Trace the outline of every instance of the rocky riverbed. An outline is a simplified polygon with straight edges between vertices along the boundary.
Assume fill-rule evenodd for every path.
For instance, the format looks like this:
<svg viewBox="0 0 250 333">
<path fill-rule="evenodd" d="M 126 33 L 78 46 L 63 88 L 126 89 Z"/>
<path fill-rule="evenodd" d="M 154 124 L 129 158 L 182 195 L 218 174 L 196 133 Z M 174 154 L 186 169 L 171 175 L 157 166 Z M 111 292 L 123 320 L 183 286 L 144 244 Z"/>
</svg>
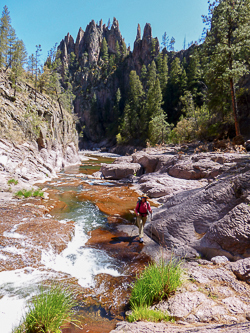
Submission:
<svg viewBox="0 0 250 333">
<path fill-rule="evenodd" d="M 92 200 L 102 211 L 110 214 L 109 223 L 116 231 L 99 230 L 92 233 L 88 246 L 95 248 L 104 249 L 113 253 L 116 258 L 129 257 L 130 264 L 127 268 L 135 275 L 140 269 L 139 263 L 147 262 L 147 257 L 157 260 L 162 257 L 168 260 L 173 256 L 183 260 L 184 280 L 183 286 L 169 299 L 155 305 L 154 308 L 168 311 L 176 320 L 175 324 L 171 323 L 148 323 L 144 322 L 130 323 L 123 321 L 118 323 L 114 332 L 245 332 L 250 331 L 250 308 L 249 209 L 249 155 L 236 153 L 217 153 L 181 154 L 172 148 L 165 151 L 153 150 L 135 153 L 131 156 L 120 157 L 112 164 L 103 164 L 100 171 L 89 177 L 89 181 L 98 182 L 98 178 L 119 179 L 121 189 L 110 188 L 108 194 L 96 182 L 95 187 L 85 182 L 86 190 L 77 195 L 83 200 Z M 22 224 L 18 228 L 18 234 L 30 232 L 36 227 L 35 215 L 40 221 L 39 233 L 47 234 L 46 223 L 42 223 L 43 214 L 56 207 L 60 210 L 64 209 L 63 205 L 51 197 L 45 205 L 43 200 L 21 202 L 16 199 L 5 201 L 12 194 L 8 191 L 5 198 L 3 194 L 1 209 L 5 217 L 1 226 L 3 232 L 15 232 L 15 214 L 22 217 Z M 133 224 L 132 210 L 136 201 L 134 190 L 139 194 L 145 192 L 150 196 L 153 209 L 153 220 L 147 224 L 143 246 L 138 241 L 138 230 Z M 61 231 L 55 234 L 56 252 L 62 252 L 75 226 L 70 223 L 62 225 L 53 220 L 54 229 Z M 122 297 L 127 297 L 120 289 L 117 278 L 112 282 L 107 278 L 105 287 L 99 275 L 99 290 L 105 289 L 107 306 L 115 313 L 115 305 L 110 300 L 108 286 L 118 284 L 115 292 L 117 301 L 120 297 L 120 308 L 124 307 Z M 16 255 L 10 262 L 10 267 L 2 267 L 3 270 L 17 267 L 25 267 L 26 263 Z M 40 242 L 40 237 L 36 237 L 37 249 L 45 247 L 47 242 Z M 103 291 L 89 297 L 101 297 Z M 27 253 L 27 261 L 31 256 L 36 262 L 35 256 Z M 17 244 L 18 240 L 13 237 L 13 242 Z M 130 247 L 130 254 L 124 250 Z M 80 176 L 76 181 L 81 184 Z M 110 331 L 106 326 L 105 332 Z"/>
<path fill-rule="evenodd" d="M 129 323 L 125 322 L 118 324 L 115 332 L 203 332 L 211 331 L 226 332 L 235 332 L 250 331 L 250 287 L 250 212 L 249 208 L 250 196 L 250 157 L 248 153 L 230 152 L 185 153 L 171 148 L 164 151 L 150 150 L 136 152 L 130 156 L 118 157 L 112 165 L 103 165 L 98 176 L 108 179 L 119 179 L 124 182 L 131 182 L 137 191 L 145 193 L 161 206 L 153 209 L 153 219 L 146 227 L 146 236 L 144 244 L 144 251 L 156 259 L 162 256 L 167 260 L 172 256 L 182 259 L 185 273 L 185 282 L 175 295 L 168 300 L 154 306 L 155 309 L 165 310 L 176 319 L 176 324 Z M 125 227 L 128 234 L 133 235 L 133 231 L 129 226 Z"/>
</svg>

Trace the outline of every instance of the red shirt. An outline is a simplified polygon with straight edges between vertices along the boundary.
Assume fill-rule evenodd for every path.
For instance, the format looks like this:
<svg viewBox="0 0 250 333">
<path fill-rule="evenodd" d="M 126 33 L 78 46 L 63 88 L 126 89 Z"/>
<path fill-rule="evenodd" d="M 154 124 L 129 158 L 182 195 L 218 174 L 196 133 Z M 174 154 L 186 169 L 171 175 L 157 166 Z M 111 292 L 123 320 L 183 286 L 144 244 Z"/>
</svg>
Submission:
<svg viewBox="0 0 250 333">
<path fill-rule="evenodd" d="M 150 203 L 146 201 L 143 203 L 141 200 L 140 204 L 138 201 L 135 209 L 135 213 L 137 214 L 140 213 L 140 215 L 145 216 L 146 216 L 148 211 L 151 212 L 151 210 Z"/>
</svg>

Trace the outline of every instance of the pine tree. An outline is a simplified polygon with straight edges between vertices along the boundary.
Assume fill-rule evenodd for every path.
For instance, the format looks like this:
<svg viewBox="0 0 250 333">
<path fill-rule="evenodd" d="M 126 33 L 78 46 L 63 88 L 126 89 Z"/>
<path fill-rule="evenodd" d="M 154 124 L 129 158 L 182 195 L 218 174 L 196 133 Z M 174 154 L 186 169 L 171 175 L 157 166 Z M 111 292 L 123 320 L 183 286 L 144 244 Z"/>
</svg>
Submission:
<svg viewBox="0 0 250 333">
<path fill-rule="evenodd" d="M 219 97 L 217 93 L 223 87 L 227 87 L 225 92 L 230 92 L 231 96 L 231 102 L 234 118 L 236 135 L 240 135 L 240 131 L 238 115 L 238 110 L 236 94 L 236 88 L 240 78 L 249 71 L 245 60 L 250 48 L 250 27 L 249 23 L 250 9 L 250 0 L 216 0 L 212 2 L 209 0 L 209 12 L 208 16 L 204 17 L 204 20 L 209 26 L 203 46 L 205 65 L 205 73 L 208 86 L 211 82 L 210 93 L 210 97 L 213 101 L 213 94 Z"/>
<path fill-rule="evenodd" d="M 168 80 L 168 57 L 166 53 L 163 57 L 163 53 L 162 52 L 158 55 L 157 59 L 158 75 L 160 82 L 162 93 L 164 93 Z"/>
<path fill-rule="evenodd" d="M 39 45 L 36 45 L 35 60 L 35 102 L 36 104 L 37 90 L 37 84 L 40 72 L 40 59 L 39 59 L 41 54 L 39 53 L 42 51 L 40 43 Z"/>
<path fill-rule="evenodd" d="M 176 38 L 172 37 L 169 43 L 169 49 L 170 51 L 174 51 L 175 39 Z"/>
<path fill-rule="evenodd" d="M 35 59 L 35 57 L 33 53 L 29 56 L 28 61 L 28 70 L 31 75 L 31 78 L 33 81 L 34 77 L 36 64 Z"/>
<path fill-rule="evenodd" d="M 120 46 L 117 40 L 116 43 L 116 48 L 115 46 L 116 50 L 116 64 L 119 64 L 121 56 L 120 47 Z"/>
<path fill-rule="evenodd" d="M 8 58 L 9 48 L 8 50 L 9 44 L 9 39 L 11 35 L 11 31 L 15 30 L 11 27 L 11 22 L 10 13 L 7 6 L 5 4 L 0 21 L 0 67 L 4 66 L 8 66 Z"/>
<path fill-rule="evenodd" d="M 166 32 L 165 31 L 162 37 L 162 43 L 160 44 L 162 44 L 164 48 L 168 49 L 169 43 L 169 37 L 168 37 Z"/>
<path fill-rule="evenodd" d="M 122 56 L 124 59 L 127 55 L 127 49 L 126 44 L 123 39 L 122 44 Z"/>
<path fill-rule="evenodd" d="M 130 82 L 129 94 L 127 102 L 125 106 L 124 111 L 123 121 L 120 129 L 123 138 L 127 141 L 132 139 L 137 139 L 141 138 L 142 129 L 141 128 L 140 120 L 143 114 L 143 110 L 144 94 L 143 87 L 139 78 L 135 71 L 131 71 L 129 76 Z"/>
<path fill-rule="evenodd" d="M 147 68 L 145 64 L 144 63 L 141 70 L 141 74 L 140 78 L 141 76 L 141 81 L 145 90 L 146 87 L 148 73 L 147 72 Z"/>
<path fill-rule="evenodd" d="M 14 97 L 16 94 L 17 82 L 23 71 L 23 67 L 27 60 L 27 53 L 24 44 L 22 40 L 17 40 L 14 46 L 13 47 L 12 61 L 10 62 L 12 63 L 11 68 L 11 76 L 12 86 L 14 89 Z"/>
<path fill-rule="evenodd" d="M 108 52 L 108 46 L 105 36 L 103 39 L 101 53 L 102 58 L 104 62 L 103 68 L 104 70 L 104 76 L 107 76 L 108 74 L 107 70 L 108 70 L 109 55 Z"/>
<path fill-rule="evenodd" d="M 154 85 L 154 84 L 156 80 L 157 75 L 156 70 L 156 65 L 154 59 L 151 63 L 150 65 L 149 63 L 148 70 L 147 87 L 149 90 L 150 86 Z"/>
</svg>

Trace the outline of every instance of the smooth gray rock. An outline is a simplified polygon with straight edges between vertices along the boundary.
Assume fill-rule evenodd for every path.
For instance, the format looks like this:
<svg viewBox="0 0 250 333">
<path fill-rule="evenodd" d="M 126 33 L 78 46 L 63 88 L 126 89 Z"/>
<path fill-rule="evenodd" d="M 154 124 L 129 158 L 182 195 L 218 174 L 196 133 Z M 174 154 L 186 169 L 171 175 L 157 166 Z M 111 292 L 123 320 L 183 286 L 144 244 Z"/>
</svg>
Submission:
<svg viewBox="0 0 250 333">
<path fill-rule="evenodd" d="M 211 262 L 215 265 L 224 265 L 228 263 L 229 261 L 227 257 L 223 256 L 217 256 L 212 258 L 211 257 Z"/>
<path fill-rule="evenodd" d="M 250 171 L 243 174 L 229 177 L 216 181 L 205 187 L 179 193 L 172 197 L 161 207 L 154 210 L 151 232 L 154 238 L 170 249 L 186 246 L 191 247 L 211 258 L 218 255 L 223 255 L 232 260 L 244 258 L 250 255 L 250 244 L 249 240 L 250 228 L 250 207 L 244 203 L 250 191 Z M 146 226 L 145 230 L 148 234 L 149 231 Z"/>
<path fill-rule="evenodd" d="M 127 177 L 131 175 L 138 174 L 141 172 L 141 165 L 137 163 L 129 163 L 123 162 L 125 163 L 111 164 L 102 164 L 101 168 L 100 170 L 106 179 L 110 179 L 119 180 Z"/>
</svg>

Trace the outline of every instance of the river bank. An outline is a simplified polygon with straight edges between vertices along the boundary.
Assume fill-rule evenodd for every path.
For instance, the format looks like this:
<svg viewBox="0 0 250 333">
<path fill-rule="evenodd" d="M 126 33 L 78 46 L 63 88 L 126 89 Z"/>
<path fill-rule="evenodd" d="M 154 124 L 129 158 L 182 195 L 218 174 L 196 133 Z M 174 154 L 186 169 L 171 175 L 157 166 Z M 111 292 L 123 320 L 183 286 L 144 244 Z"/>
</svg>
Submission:
<svg viewBox="0 0 250 333">
<path fill-rule="evenodd" d="M 215 322 L 219 325 L 206 327 L 206 330 L 222 329 L 222 325 L 234 325 L 235 330 L 248 327 L 245 323 L 249 316 L 249 287 L 246 282 L 239 281 L 233 272 L 230 262 L 218 263 L 199 259 L 195 257 L 184 260 L 185 278 L 185 283 L 172 300 L 161 305 L 163 309 L 171 311 L 177 320 L 176 324 L 150 324 L 142 323 L 130 324 L 122 321 L 124 312 L 129 298 L 128 286 L 148 261 L 164 256 L 168 260 L 172 254 L 172 250 L 152 240 L 152 224 L 149 222 L 143 245 L 138 242 L 138 230 L 133 224 L 133 217 L 132 212 L 138 195 L 142 189 L 140 181 L 141 177 L 150 177 L 150 173 L 139 176 L 132 175 L 119 181 L 108 179 L 100 179 L 90 175 L 101 167 L 96 165 L 95 156 L 80 168 L 79 174 L 78 167 L 74 167 L 63 173 L 63 179 L 59 175 L 58 183 L 53 180 L 46 185 L 45 192 L 49 194 L 46 199 L 30 199 L 22 200 L 14 199 L 7 202 L 2 206 L 5 218 L 1 226 L 6 226 L 1 232 L 1 244 L 4 248 L 8 248 L 8 244 L 4 242 L 8 233 L 12 233 L 10 248 L 16 248 L 18 253 L 14 256 L 10 253 L 10 265 L 6 266 L 9 260 L 5 260 L 6 267 L 2 266 L 2 270 L 24 270 L 31 261 L 33 266 L 32 275 L 38 267 L 39 258 L 44 249 L 53 248 L 54 252 L 59 254 L 63 252 L 74 235 L 76 224 L 69 220 L 65 223 L 55 220 L 62 212 L 66 214 L 73 208 L 76 196 L 81 201 L 87 200 L 93 202 L 100 210 L 108 215 L 105 225 L 89 232 L 85 247 L 107 252 L 111 257 L 120 262 L 125 259 L 120 270 L 127 276 L 112 277 L 111 272 L 98 274 L 95 279 L 95 289 L 82 289 L 76 277 L 70 277 L 66 273 L 60 275 L 60 279 L 73 284 L 78 291 L 79 300 L 85 306 L 79 312 L 87 318 L 83 322 L 85 326 L 84 331 L 96 333 L 101 326 L 103 332 L 110 332 L 118 321 L 117 329 L 113 332 L 150 332 L 154 329 L 159 332 L 178 331 L 192 332 L 192 327 L 205 332 L 203 326 Z M 26 236 L 34 243 L 31 248 L 31 252 L 26 255 L 27 261 L 23 260 L 24 256 L 19 235 Z M 71 327 L 63 329 L 63 333 L 78 332 L 77 328 Z M 34 248 L 41 251 L 39 255 L 34 255 Z M 46 235 L 52 237 L 51 242 L 46 240 Z M 50 270 L 52 278 L 54 265 Z M 236 323 L 242 323 L 239 329 Z M 197 188 L 202 188 L 204 181 Z M 205 179 L 206 185 L 211 181 Z M 161 199 L 157 198 L 160 204 Z"/>
</svg>

